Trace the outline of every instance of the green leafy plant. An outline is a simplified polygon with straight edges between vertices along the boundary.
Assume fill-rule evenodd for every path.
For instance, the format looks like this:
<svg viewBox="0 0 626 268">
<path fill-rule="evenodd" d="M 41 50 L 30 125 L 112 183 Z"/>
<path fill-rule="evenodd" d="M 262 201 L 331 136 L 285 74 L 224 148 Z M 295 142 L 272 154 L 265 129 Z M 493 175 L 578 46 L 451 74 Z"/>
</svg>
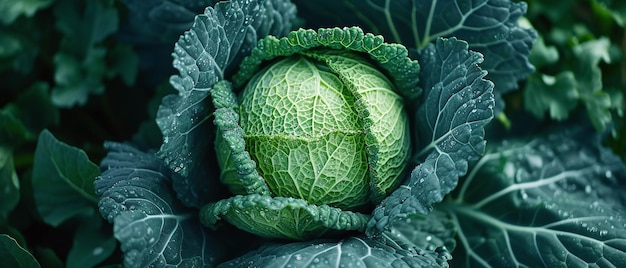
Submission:
<svg viewBox="0 0 626 268">
<path fill-rule="evenodd" d="M 0 113 L 0 259 L 10 267 L 338 267 L 342 266 L 451 267 L 619 267 L 626 266 L 626 164 L 623 108 L 623 73 L 624 7 L 616 1 L 515 2 L 507 0 L 384 1 L 380 0 L 354 1 L 245 0 L 217 1 L 33 1 L 21 4 L 0 0 L 0 75 L 8 86 Z"/>
</svg>

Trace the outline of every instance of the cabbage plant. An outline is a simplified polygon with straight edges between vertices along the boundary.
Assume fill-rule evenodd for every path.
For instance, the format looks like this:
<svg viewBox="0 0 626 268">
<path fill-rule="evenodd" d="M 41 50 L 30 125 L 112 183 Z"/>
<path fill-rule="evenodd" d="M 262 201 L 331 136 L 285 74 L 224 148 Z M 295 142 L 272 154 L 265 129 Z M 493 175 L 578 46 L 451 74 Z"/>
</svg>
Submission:
<svg viewBox="0 0 626 268">
<path fill-rule="evenodd" d="M 504 0 L 464 1 L 338 1 L 234 0 L 209 5 L 175 44 L 173 65 L 179 73 L 169 80 L 178 93 L 163 97 L 156 120 L 164 139 L 157 153 L 144 152 L 126 144 L 107 142 L 108 156 L 100 163 L 104 173 L 94 181 L 101 214 L 113 225 L 128 267 L 167 266 L 335 267 L 354 265 L 408 267 L 447 267 L 450 262 L 466 266 L 579 266 L 591 264 L 620 266 L 624 264 L 624 217 L 607 215 L 606 210 L 623 211 L 623 203 L 599 199 L 591 205 L 573 198 L 580 192 L 567 190 L 583 186 L 583 181 L 600 178 L 593 186 L 598 195 L 624 185 L 624 166 L 620 159 L 600 148 L 598 139 L 575 143 L 583 129 L 529 140 L 521 139 L 487 147 L 484 128 L 505 109 L 502 94 L 516 89 L 518 82 L 535 70 L 528 60 L 536 32 L 519 24 L 527 5 Z"/>
</svg>

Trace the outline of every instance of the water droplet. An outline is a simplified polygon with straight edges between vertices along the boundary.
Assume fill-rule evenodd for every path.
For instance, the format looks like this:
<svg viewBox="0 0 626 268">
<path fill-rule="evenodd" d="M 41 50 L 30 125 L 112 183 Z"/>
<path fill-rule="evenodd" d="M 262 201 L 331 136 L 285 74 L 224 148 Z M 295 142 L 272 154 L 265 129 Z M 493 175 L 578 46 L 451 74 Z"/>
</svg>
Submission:
<svg viewBox="0 0 626 268">
<path fill-rule="evenodd" d="M 93 249 L 92 254 L 92 255 L 96 256 L 102 254 L 104 251 L 105 250 L 101 247 L 97 247 Z"/>
<path fill-rule="evenodd" d="M 432 239 L 432 235 L 431 237 L 430 235 L 426 237 L 426 241 L 431 241 Z"/>
<path fill-rule="evenodd" d="M 302 255 L 301 254 L 297 254 L 293 256 L 295 257 L 294 258 L 299 261 L 302 260 Z"/>
</svg>

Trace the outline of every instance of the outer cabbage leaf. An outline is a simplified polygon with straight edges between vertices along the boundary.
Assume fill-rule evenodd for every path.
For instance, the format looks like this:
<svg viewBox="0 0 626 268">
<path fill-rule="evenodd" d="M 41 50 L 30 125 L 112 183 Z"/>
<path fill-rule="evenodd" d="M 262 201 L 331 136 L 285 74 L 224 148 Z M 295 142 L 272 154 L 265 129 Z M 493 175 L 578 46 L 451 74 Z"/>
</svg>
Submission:
<svg viewBox="0 0 626 268">
<path fill-rule="evenodd" d="M 191 29 L 182 36 L 176 44 L 174 54 L 174 66 L 181 74 L 170 78 L 171 84 L 179 91 L 178 95 L 166 96 L 157 114 L 157 122 L 164 136 L 164 141 L 157 155 L 172 169 L 183 176 L 173 182 L 179 197 L 188 205 L 198 207 L 207 203 L 211 195 L 202 192 L 210 188 L 206 179 L 208 173 L 207 145 L 211 132 L 211 126 L 206 120 L 210 115 L 211 106 L 208 98 L 208 92 L 215 83 L 229 75 L 230 69 L 237 65 L 243 56 L 248 54 L 259 38 L 271 34 L 280 36 L 286 34 L 290 29 L 295 16 L 295 6 L 288 1 L 280 0 L 238 0 L 226 2 L 221 2 L 212 7 L 207 8 L 203 14 L 197 16 Z"/>
<path fill-rule="evenodd" d="M 129 267 L 169 266 L 176 267 L 199 267 L 213 265 L 218 250 L 212 244 L 212 240 L 201 225 L 197 216 L 197 210 L 187 208 L 177 199 L 172 188 L 172 176 L 176 176 L 162 161 L 152 154 L 142 152 L 130 146 L 116 143 L 106 143 L 105 147 L 110 153 L 102 160 L 101 167 L 104 171 L 95 181 L 96 192 L 100 196 L 99 209 L 104 218 L 114 224 L 114 236 L 121 242 L 121 248 L 124 253 L 124 266 Z"/>
<path fill-rule="evenodd" d="M 222 264 L 217 267 L 240 267 L 244 266 L 261 267 L 386 267 L 448 267 L 445 259 L 441 259 L 435 252 L 421 254 L 405 251 L 399 251 L 378 241 L 366 238 L 350 237 L 339 241 L 327 240 L 318 240 L 285 244 L 269 244 L 236 259 Z"/>
<path fill-rule="evenodd" d="M 520 27 L 518 20 L 527 10 L 525 2 L 515 3 L 509 0 L 481 0 L 477 1 L 463 0 L 443 0 L 433 1 L 411 0 L 369 0 L 357 3 L 347 0 L 333 1 L 296 1 L 303 16 L 315 25 L 316 21 L 331 22 L 334 26 L 351 25 L 361 25 L 366 31 L 381 34 L 390 40 L 420 50 L 440 37 L 456 37 L 469 43 L 470 49 L 481 53 L 486 57 L 481 67 L 489 72 L 487 77 L 497 85 L 496 89 L 498 94 L 517 88 L 517 82 L 535 70 L 527 59 L 536 34 L 533 30 Z"/>
<path fill-rule="evenodd" d="M 626 166 L 620 158 L 601 146 L 599 137 L 584 131 L 561 131 L 527 141 L 508 141 L 490 148 L 489 152 L 477 162 L 450 201 L 442 203 L 441 209 L 448 212 L 458 229 L 459 246 L 455 252 L 453 263 L 464 267 L 478 266 L 485 267 L 622 267 L 626 265 L 626 196 Z"/>
<path fill-rule="evenodd" d="M 425 94 L 423 103 L 416 114 L 420 136 L 419 140 L 424 144 L 419 144 L 420 151 L 414 160 L 419 162 L 423 156 L 427 155 L 426 159 L 413 170 L 408 180 L 396 190 L 375 209 L 367 231 L 370 236 L 379 232 L 387 230 L 394 221 L 413 213 L 428 214 L 432 209 L 433 204 L 441 201 L 443 197 L 455 188 L 459 177 L 467 172 L 468 164 L 484 153 L 484 127 L 493 117 L 494 98 L 492 93 L 493 83 L 483 79 L 486 73 L 477 66 L 483 60 L 479 53 L 469 51 L 467 43 L 454 39 L 441 39 L 429 46 L 422 52 L 420 57 L 423 68 L 421 78 Z"/>
<path fill-rule="evenodd" d="M 38 211 L 45 222 L 53 226 L 58 226 L 70 218 L 82 213 L 93 213 L 98 200 L 94 190 L 93 179 L 100 174 L 99 167 L 90 161 L 84 151 L 68 145 L 57 140 L 48 130 L 44 130 L 39 136 L 34 158 L 32 179 L 35 203 Z"/>
</svg>

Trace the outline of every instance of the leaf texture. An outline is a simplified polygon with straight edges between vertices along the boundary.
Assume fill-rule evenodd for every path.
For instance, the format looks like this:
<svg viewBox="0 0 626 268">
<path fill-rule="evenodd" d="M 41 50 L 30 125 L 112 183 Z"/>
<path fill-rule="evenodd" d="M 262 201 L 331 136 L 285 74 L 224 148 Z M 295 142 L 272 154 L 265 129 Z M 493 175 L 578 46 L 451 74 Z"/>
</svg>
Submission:
<svg viewBox="0 0 626 268">
<path fill-rule="evenodd" d="M 600 138 L 589 131 L 566 129 L 560 130 L 529 140 L 506 141 L 490 148 L 488 153 L 476 163 L 467 177 L 463 179 L 460 189 L 449 202 L 442 203 L 441 209 L 449 213 L 458 230 L 459 245 L 452 264 L 465 267 L 504 267 L 508 266 L 527 267 L 621 267 L 626 265 L 626 199 L 623 194 L 626 190 L 626 167 L 619 157 L 601 147 Z"/>
<path fill-rule="evenodd" d="M 200 267 L 214 264 L 217 251 L 205 229 L 200 225 L 196 210 L 185 207 L 176 197 L 172 185 L 172 177 L 177 175 L 164 165 L 162 161 L 152 154 L 142 152 L 130 146 L 117 143 L 106 143 L 105 147 L 109 152 L 102 162 L 100 167 L 104 170 L 94 183 L 98 195 L 100 196 L 99 209 L 104 218 L 114 224 L 114 237 L 121 242 L 121 248 L 124 253 L 124 267 L 130 267 Z"/>
<path fill-rule="evenodd" d="M 243 56 L 248 54 L 252 48 L 261 37 L 271 34 L 279 36 L 286 34 L 290 29 L 295 16 L 295 6 L 288 1 L 278 0 L 267 1 L 255 0 L 239 0 L 219 3 L 206 9 L 204 13 L 197 16 L 191 29 L 184 34 L 175 45 L 173 66 L 181 73 L 171 77 L 170 81 L 180 94 L 166 96 L 157 114 L 157 123 L 164 136 L 163 144 L 157 154 L 171 168 L 182 176 L 180 181 L 175 181 L 175 188 L 181 197 L 194 196 L 184 202 L 189 205 L 198 207 L 208 202 L 208 195 L 195 193 L 200 189 L 208 189 L 206 178 L 209 174 L 207 163 L 208 144 L 211 136 L 211 126 L 207 122 L 211 107 L 208 98 L 208 92 L 217 81 L 224 79 L 239 62 Z"/>
<path fill-rule="evenodd" d="M 378 232 L 383 231 L 395 220 L 413 213 L 428 214 L 432 209 L 432 205 L 441 201 L 443 197 L 455 188 L 459 177 L 467 172 L 468 164 L 484 153 L 484 127 L 493 117 L 493 83 L 482 78 L 487 74 L 476 65 L 483 60 L 479 53 L 469 51 L 467 43 L 454 39 L 441 39 L 423 51 L 421 61 L 424 67 L 421 74 L 425 92 L 425 98 L 417 113 L 417 120 L 422 150 L 416 156 L 428 156 L 412 172 L 409 179 L 380 204 L 373 212 L 373 217 L 368 226 L 368 234 L 373 235 Z M 415 161 L 422 161 L 418 157 Z"/>
</svg>

